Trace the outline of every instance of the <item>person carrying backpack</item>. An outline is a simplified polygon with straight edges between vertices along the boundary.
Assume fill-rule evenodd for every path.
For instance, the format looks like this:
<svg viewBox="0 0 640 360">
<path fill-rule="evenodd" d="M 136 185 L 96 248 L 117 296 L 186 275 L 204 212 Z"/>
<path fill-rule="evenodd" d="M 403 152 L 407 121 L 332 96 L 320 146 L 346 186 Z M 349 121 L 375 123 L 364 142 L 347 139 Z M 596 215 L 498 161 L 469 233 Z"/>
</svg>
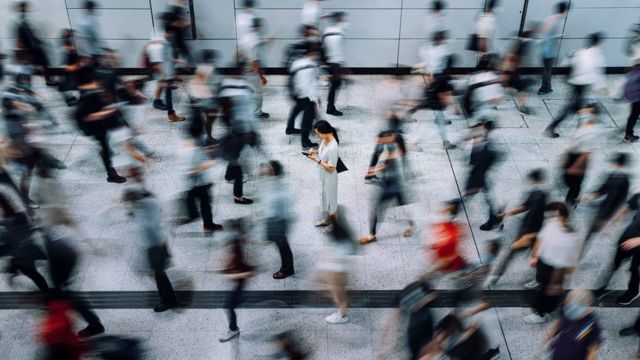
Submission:
<svg viewBox="0 0 640 360">
<path fill-rule="evenodd" d="M 631 110 L 627 122 L 623 142 L 627 143 L 639 141 L 640 137 L 634 134 L 634 128 L 640 115 L 640 60 L 633 68 L 631 72 L 627 76 L 627 80 L 624 89 L 624 98 L 631 103 Z"/>
</svg>

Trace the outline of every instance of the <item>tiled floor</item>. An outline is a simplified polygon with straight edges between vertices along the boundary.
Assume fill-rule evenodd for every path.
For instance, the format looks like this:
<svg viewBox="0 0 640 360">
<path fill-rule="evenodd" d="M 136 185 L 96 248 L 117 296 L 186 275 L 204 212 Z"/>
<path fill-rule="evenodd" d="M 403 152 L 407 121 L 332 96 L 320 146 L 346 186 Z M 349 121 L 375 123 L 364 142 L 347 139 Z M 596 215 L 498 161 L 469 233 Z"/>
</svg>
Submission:
<svg viewBox="0 0 640 360">
<path fill-rule="evenodd" d="M 322 320 L 328 309 L 241 310 L 238 315 L 243 333 L 240 340 L 222 345 L 215 339 L 227 323 L 222 310 L 190 310 L 183 313 L 155 314 L 149 310 L 98 310 L 109 332 L 135 335 L 147 340 L 154 359 L 263 359 L 268 351 L 264 341 L 277 330 L 295 329 L 302 341 L 313 349 L 315 359 L 374 359 L 379 349 L 380 321 L 388 309 L 354 309 L 349 326 L 328 326 Z M 276 247 L 265 242 L 260 221 L 260 180 L 252 176 L 245 186 L 246 196 L 259 200 L 254 206 L 234 205 L 231 186 L 223 180 L 225 164 L 218 162 L 213 170 L 214 220 L 219 222 L 238 217 L 248 217 L 253 225 L 248 251 L 250 259 L 260 266 L 260 273 L 248 283 L 248 290 L 306 290 L 320 287 L 311 279 L 327 240 L 322 231 L 312 226 L 319 216 L 320 195 L 316 168 L 299 154 L 299 139 L 283 134 L 290 106 L 283 77 L 272 76 L 266 90 L 265 109 L 272 117 L 262 123 L 262 139 L 267 156 L 283 162 L 290 184 L 291 206 L 296 218 L 289 237 L 296 262 L 296 276 L 282 281 L 272 280 L 271 273 L 277 270 L 279 260 Z M 353 265 L 351 289 L 401 289 L 428 266 L 423 246 L 428 236 L 427 225 L 437 218 L 436 210 L 441 201 L 457 197 L 464 182 L 469 149 L 441 150 L 432 113 L 424 111 L 413 116 L 416 121 L 404 125 L 410 143 L 425 127 L 430 134 L 420 145 L 422 152 L 410 151 L 410 165 L 415 176 L 406 182 L 411 205 L 389 210 L 379 227 L 379 242 L 361 248 Z M 95 143 L 75 130 L 67 134 L 47 135 L 53 153 L 69 167 L 56 175 L 68 191 L 68 204 L 93 242 L 102 245 L 103 251 L 93 254 L 86 247 L 75 283 L 78 290 L 105 291 L 155 290 L 154 282 L 137 266 L 143 240 L 135 238 L 134 226 L 121 207 L 104 211 L 120 194 L 121 186 L 107 183 Z M 541 132 L 569 95 L 562 78 L 554 80 L 555 93 L 530 99 L 534 115 L 519 114 L 512 98 L 500 105 L 494 139 L 504 158 L 492 174 L 493 192 L 499 204 L 509 207 L 517 205 L 525 188 L 524 177 L 534 167 L 547 169 L 554 199 L 562 199 L 562 180 L 557 169 L 561 154 L 577 122 L 569 118 L 560 129 L 560 139 L 544 138 Z M 377 114 L 374 87 L 383 76 L 359 76 L 339 94 L 338 107 L 346 113 L 342 118 L 326 117 L 340 131 L 340 155 L 351 171 L 339 175 L 339 201 L 343 216 L 358 236 L 366 235 L 370 208 L 377 188 L 362 181 L 381 121 Z M 141 140 L 156 152 L 157 161 L 149 175 L 149 187 L 161 198 L 167 218 L 174 212 L 176 200 L 184 188 L 177 156 L 185 124 L 169 124 L 162 113 L 146 105 L 128 109 L 129 120 L 142 132 Z M 198 223 L 182 227 L 176 232 L 169 231 L 174 264 L 169 276 L 190 276 L 199 290 L 228 290 L 231 284 L 215 272 L 223 265 L 225 233 L 204 237 Z M 530 359 L 540 349 L 545 326 L 526 326 L 521 319 L 528 309 L 502 308 L 492 311 L 502 331 L 492 331 L 503 345 L 503 358 Z M 607 169 L 606 158 L 617 150 L 637 155 L 639 144 L 621 144 L 619 130 L 625 125 L 628 106 L 605 99 L 598 100 L 606 111 L 602 116 L 602 135 L 584 190 L 595 189 Z M 32 359 L 35 350 L 33 340 L 39 314 L 35 311 L 0 311 L 0 353 L 11 355 L 6 359 Z M 509 219 L 503 233 L 478 231 L 478 226 L 486 220 L 482 198 L 477 197 L 465 203 L 466 210 L 460 219 L 467 223 L 465 246 L 468 258 L 475 261 L 484 256 L 486 241 L 501 236 L 510 242 L 518 228 L 518 219 Z M 600 359 L 627 359 L 636 350 L 637 340 L 617 338 L 617 330 L 636 316 L 636 309 L 597 309 L 607 334 Z M 571 286 L 592 287 L 601 268 L 610 261 L 622 223 L 607 236 L 596 237 L 587 256 L 571 280 Z M 516 258 L 497 289 L 518 289 L 532 274 L 524 254 Z M 71 129 L 70 111 L 55 92 L 45 91 L 53 113 Z M 583 233 L 594 208 L 582 204 L 572 220 Z M 403 216 L 408 211 L 418 224 L 413 238 L 402 238 Z M 24 291 L 33 289 L 31 282 L 21 278 L 10 288 L 4 278 L 0 280 L 0 291 Z M 266 159 L 250 148 L 243 156 L 250 172 Z M 463 138 L 468 122 L 457 118 L 448 129 L 454 138 Z M 627 273 L 619 272 L 611 285 L 618 290 L 626 287 Z M 186 111 L 187 99 L 178 92 L 179 109 Z M 638 173 L 640 162 L 633 161 L 631 174 Z M 633 180 L 632 191 L 640 190 L 639 183 Z M 445 281 L 437 286 L 447 288 Z M 400 353 L 391 358 L 404 358 Z"/>
</svg>

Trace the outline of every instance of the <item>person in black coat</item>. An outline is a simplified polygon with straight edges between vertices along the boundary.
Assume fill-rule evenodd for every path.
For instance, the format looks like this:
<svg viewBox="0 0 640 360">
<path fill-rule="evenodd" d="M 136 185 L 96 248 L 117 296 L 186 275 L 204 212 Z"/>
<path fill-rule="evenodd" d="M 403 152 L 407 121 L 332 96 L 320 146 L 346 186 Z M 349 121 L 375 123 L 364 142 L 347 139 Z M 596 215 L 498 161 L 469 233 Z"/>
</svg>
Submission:
<svg viewBox="0 0 640 360">
<path fill-rule="evenodd" d="M 51 86 L 56 84 L 51 75 L 49 67 L 50 65 L 48 56 L 46 52 L 45 45 L 41 40 L 36 37 L 27 18 L 27 14 L 29 10 L 29 2 L 25 1 L 22 1 L 17 4 L 17 10 L 21 19 L 15 30 L 15 36 L 17 40 L 17 49 L 26 50 L 33 64 L 43 69 L 43 74 L 46 80 L 46 84 Z"/>
</svg>

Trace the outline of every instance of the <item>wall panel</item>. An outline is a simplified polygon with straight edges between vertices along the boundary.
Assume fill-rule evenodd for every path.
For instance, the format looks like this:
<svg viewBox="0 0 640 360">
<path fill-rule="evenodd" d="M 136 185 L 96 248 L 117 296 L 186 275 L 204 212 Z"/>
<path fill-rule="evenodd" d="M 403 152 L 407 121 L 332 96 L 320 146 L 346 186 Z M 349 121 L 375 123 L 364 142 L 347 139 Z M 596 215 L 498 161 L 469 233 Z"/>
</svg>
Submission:
<svg viewBox="0 0 640 360">
<path fill-rule="evenodd" d="M 571 38 L 583 38 L 591 33 L 601 31 L 609 38 L 620 38 L 628 36 L 628 29 L 630 25 L 638 21 L 640 14 L 640 8 L 635 11 L 630 11 L 630 9 L 619 8 L 599 9 L 587 9 L 575 8 L 570 10 L 566 23 L 564 37 Z M 601 19 L 601 21 L 596 21 L 596 19 Z"/>
<path fill-rule="evenodd" d="M 426 39 L 428 26 L 428 12 L 423 9 L 402 9 L 401 39 Z M 479 11 L 476 9 L 451 9 L 446 12 L 446 23 L 450 30 L 449 38 L 453 38 L 466 39 L 473 28 L 473 22 Z"/>
<path fill-rule="evenodd" d="M 109 9 L 150 9 L 150 4 L 149 0 L 97 0 L 98 8 Z M 76 8 L 80 9 L 84 7 L 86 0 L 66 0 L 66 5 L 68 9 Z"/>
<path fill-rule="evenodd" d="M 485 5 L 485 0 L 448 0 L 446 1 L 448 9 L 465 8 L 482 9 Z M 403 0 L 402 7 L 405 8 L 430 9 L 432 1 L 425 0 Z"/>
<path fill-rule="evenodd" d="M 139 40 L 149 40 L 153 29 L 151 17 L 149 10 L 123 10 L 101 9 L 99 13 L 98 19 L 100 35 L 105 39 L 117 39 L 122 40 L 126 39 Z M 72 28 L 76 28 L 80 21 L 84 16 L 84 11 L 79 9 L 69 9 L 68 11 L 71 22 Z"/>
<path fill-rule="evenodd" d="M 194 0 L 194 5 L 195 19 L 198 39 L 234 39 L 236 35 L 235 28 L 235 12 L 234 5 L 232 0 L 226 1 Z"/>
</svg>

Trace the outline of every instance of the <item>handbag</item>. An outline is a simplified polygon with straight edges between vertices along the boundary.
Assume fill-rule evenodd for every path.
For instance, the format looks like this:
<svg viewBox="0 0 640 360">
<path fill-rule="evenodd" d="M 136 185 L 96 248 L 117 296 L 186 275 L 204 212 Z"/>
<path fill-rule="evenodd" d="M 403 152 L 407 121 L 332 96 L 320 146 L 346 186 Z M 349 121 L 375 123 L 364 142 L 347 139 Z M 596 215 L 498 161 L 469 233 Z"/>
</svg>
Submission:
<svg viewBox="0 0 640 360">
<path fill-rule="evenodd" d="M 470 51 L 478 51 L 478 45 L 479 41 L 478 40 L 478 35 L 475 33 L 471 33 L 473 34 L 470 34 L 467 42 L 466 49 Z"/>
<path fill-rule="evenodd" d="M 341 173 L 345 171 L 348 171 L 348 169 L 341 159 L 342 158 L 338 158 L 338 160 L 336 166 L 336 171 L 337 173 Z"/>
</svg>

